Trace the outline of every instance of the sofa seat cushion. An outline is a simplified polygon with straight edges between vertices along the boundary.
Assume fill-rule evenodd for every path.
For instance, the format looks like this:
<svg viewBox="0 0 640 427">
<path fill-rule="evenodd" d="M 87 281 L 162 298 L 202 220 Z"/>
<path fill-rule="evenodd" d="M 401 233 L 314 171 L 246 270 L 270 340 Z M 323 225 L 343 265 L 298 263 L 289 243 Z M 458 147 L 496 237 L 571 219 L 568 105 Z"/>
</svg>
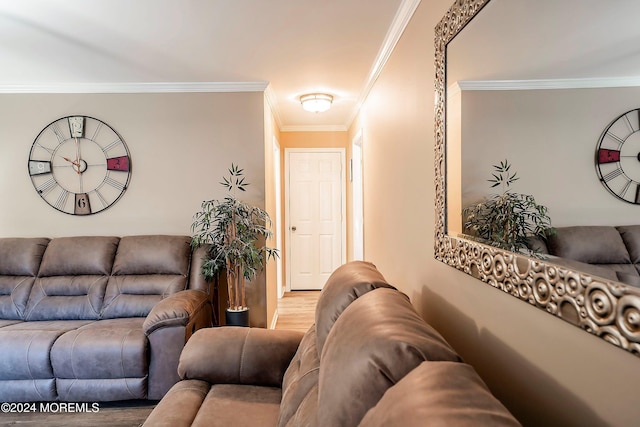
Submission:
<svg viewBox="0 0 640 427">
<path fill-rule="evenodd" d="M 193 426 L 222 427 L 232 426 L 237 427 L 252 427 L 256 426 L 267 427 L 276 425 L 281 399 L 281 389 L 276 387 L 230 384 L 218 384 L 212 386 L 194 420 Z"/>
<path fill-rule="evenodd" d="M 632 274 L 624 272 L 617 272 L 616 275 L 617 275 L 616 280 L 624 283 L 625 284 L 637 287 L 640 287 L 640 275 L 638 274 Z M 636 268 L 640 267 L 640 266 L 637 266 Z"/>
<path fill-rule="evenodd" d="M 50 379 L 54 377 L 50 359 L 50 352 L 55 342 L 65 331 L 61 330 L 18 330 L 7 328 L 0 329 L 0 340 L 3 344 L 0 354 L 0 380 Z"/>
<path fill-rule="evenodd" d="M 47 379 L 10 380 L 2 380 L 2 386 L 0 389 L 0 400 L 3 402 L 29 402 L 54 401 L 57 399 L 56 384 L 52 377 Z"/>
<path fill-rule="evenodd" d="M 61 334 L 81 327 L 93 322 L 89 320 L 51 320 L 47 321 L 17 322 L 6 326 L 2 328 L 2 331 L 57 331 L 61 333 Z"/>
<path fill-rule="evenodd" d="M 374 406 L 388 389 L 399 381 L 409 372 L 427 360 L 461 362 L 460 358 L 444 339 L 416 313 L 407 296 L 395 290 L 380 288 L 361 296 L 347 307 L 338 319 L 328 336 L 321 354 L 318 397 L 318 425 L 325 426 L 357 425 L 369 409 Z"/>
<path fill-rule="evenodd" d="M 0 319 L 0 328 L 3 328 L 7 326 L 14 325 L 20 323 L 22 323 L 22 321 L 18 320 L 12 320 Z"/>
<path fill-rule="evenodd" d="M 143 318 L 131 318 L 127 319 L 115 319 L 96 321 L 62 335 L 56 342 L 51 351 L 51 359 L 56 378 L 79 379 L 133 378 L 146 377 L 148 370 L 148 343 L 142 329 Z"/>
<path fill-rule="evenodd" d="M 192 379 L 179 381 L 167 392 L 144 423 L 145 426 L 160 427 L 184 427 L 191 426 L 211 386 L 207 381 Z"/>
<path fill-rule="evenodd" d="M 96 321 L 60 336 L 51 350 L 51 362 L 56 380 L 57 389 L 60 400 L 69 401 L 115 400 L 145 399 L 147 394 L 148 366 L 148 341 L 142 330 L 143 318 L 128 318 Z"/>
<path fill-rule="evenodd" d="M 620 280 L 620 277 L 627 276 L 638 276 L 638 271 L 635 265 L 631 264 L 603 264 L 601 265 L 594 265 L 595 267 L 599 267 L 602 269 L 606 269 L 611 271 L 611 275 L 613 276 L 613 280 Z M 607 276 L 603 278 L 607 278 Z"/>
<path fill-rule="evenodd" d="M 368 411 L 358 427 L 378 427 L 389 426 L 420 427 L 428 425 L 441 426 L 472 427 L 480 426 L 493 427 L 515 427 L 520 425 L 492 394 L 471 366 L 463 363 L 451 362 L 430 362 L 426 361 L 387 391 L 375 407 Z"/>
<path fill-rule="evenodd" d="M 0 340 L 2 347 L 0 354 L 0 380 L 3 384 L 0 388 L 0 401 L 17 402 L 50 401 L 57 399 L 56 387 L 53 370 L 50 359 L 50 352 L 57 339 L 66 332 L 82 326 L 88 322 L 60 321 L 45 322 L 22 322 L 0 328 Z"/>
<path fill-rule="evenodd" d="M 68 402 L 122 401 L 125 400 L 140 400 L 147 399 L 148 378 L 124 378 L 102 379 L 66 379 L 56 378 L 55 381 L 57 400 Z"/>
<path fill-rule="evenodd" d="M 272 387 L 232 384 L 221 384 L 213 385 L 203 380 L 183 380 L 172 387 L 144 423 L 145 426 L 162 427 L 203 426 L 212 427 L 267 427 L 276 425 L 282 395 L 280 388 Z"/>
</svg>

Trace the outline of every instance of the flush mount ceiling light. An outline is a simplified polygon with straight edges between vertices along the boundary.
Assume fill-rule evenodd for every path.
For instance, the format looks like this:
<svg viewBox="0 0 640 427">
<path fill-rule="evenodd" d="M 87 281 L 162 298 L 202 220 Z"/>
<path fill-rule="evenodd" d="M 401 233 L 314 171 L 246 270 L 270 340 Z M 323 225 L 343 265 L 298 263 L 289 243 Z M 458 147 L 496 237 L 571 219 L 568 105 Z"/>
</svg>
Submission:
<svg viewBox="0 0 640 427">
<path fill-rule="evenodd" d="M 329 110 L 331 106 L 333 100 L 333 96 L 327 94 L 321 93 L 313 93 L 300 96 L 300 101 L 304 110 L 312 112 L 323 112 Z"/>
</svg>

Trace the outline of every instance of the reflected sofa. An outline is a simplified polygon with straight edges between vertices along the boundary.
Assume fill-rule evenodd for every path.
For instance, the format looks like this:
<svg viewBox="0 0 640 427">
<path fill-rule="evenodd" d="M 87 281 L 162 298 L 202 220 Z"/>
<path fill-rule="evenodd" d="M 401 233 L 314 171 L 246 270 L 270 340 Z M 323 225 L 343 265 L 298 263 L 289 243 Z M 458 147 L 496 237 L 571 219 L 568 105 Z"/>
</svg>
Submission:
<svg viewBox="0 0 640 427">
<path fill-rule="evenodd" d="M 640 286 L 640 225 L 630 225 L 626 226 L 579 226 L 557 227 L 555 234 L 548 236 L 546 243 L 539 238 L 531 245 L 543 254 L 551 255 L 550 261 L 580 271 L 614 281 L 619 281 L 634 286 Z"/>
<path fill-rule="evenodd" d="M 163 426 L 258 426 L 262 427 L 325 426 L 337 427 L 374 426 L 406 427 L 431 425 L 454 426 L 518 426 L 518 422 L 491 393 L 472 367 L 464 362 L 443 338 L 416 313 L 407 296 L 390 285 L 372 264 L 356 261 L 341 266 L 330 276 L 318 300 L 314 325 L 304 334 L 295 331 L 232 327 L 211 328 L 197 331 L 186 345 L 180 357 L 179 372 L 182 380 L 172 387 L 146 420 L 144 427 Z"/>
<path fill-rule="evenodd" d="M 135 399 L 159 400 L 178 379 L 177 368 L 180 352 L 193 332 L 212 325 L 212 292 L 200 273 L 201 254 L 192 253 L 189 236 L 150 235 L 121 237 L 95 236 L 48 238 L 0 238 L 0 402 L 58 401 L 109 401 Z"/>
</svg>

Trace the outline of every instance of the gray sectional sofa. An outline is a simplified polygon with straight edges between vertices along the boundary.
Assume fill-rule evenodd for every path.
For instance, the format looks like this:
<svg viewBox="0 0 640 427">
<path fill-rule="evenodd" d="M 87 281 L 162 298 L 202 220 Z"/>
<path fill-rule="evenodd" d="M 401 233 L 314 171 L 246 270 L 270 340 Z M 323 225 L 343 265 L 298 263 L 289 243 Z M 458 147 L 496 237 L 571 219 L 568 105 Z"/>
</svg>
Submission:
<svg viewBox="0 0 640 427">
<path fill-rule="evenodd" d="M 551 262 L 604 278 L 640 287 L 640 225 L 628 225 L 626 226 L 577 226 L 557 227 L 555 233 L 547 237 L 546 243 L 539 238 L 532 242 L 532 247 L 544 254 L 551 255 Z"/>
<path fill-rule="evenodd" d="M 212 325 L 212 291 L 200 273 L 201 254 L 192 253 L 189 236 L 150 235 L 119 237 L 84 236 L 53 238 L 0 238 L 0 393 L 0 402 L 54 401 L 108 401 L 138 399 L 159 400 L 178 379 L 177 370 L 179 354 L 193 332 Z"/>
<path fill-rule="evenodd" d="M 211 328 L 197 331 L 186 345 L 180 358 L 179 371 L 182 380 L 172 387 L 146 420 L 144 427 L 208 426 L 353 427 L 485 426 L 490 427 L 521 425 L 491 393 L 472 367 L 464 362 L 442 337 L 417 314 L 407 296 L 390 285 L 371 263 L 352 262 L 339 267 L 327 281 L 317 303 L 315 324 L 304 334 L 294 331 L 233 327 Z"/>
</svg>

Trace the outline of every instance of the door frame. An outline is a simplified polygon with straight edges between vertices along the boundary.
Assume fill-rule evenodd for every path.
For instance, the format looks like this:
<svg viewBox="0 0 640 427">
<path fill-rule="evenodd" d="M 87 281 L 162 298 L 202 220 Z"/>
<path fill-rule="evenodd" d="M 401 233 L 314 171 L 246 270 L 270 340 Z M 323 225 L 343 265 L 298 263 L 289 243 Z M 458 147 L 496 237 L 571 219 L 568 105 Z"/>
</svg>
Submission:
<svg viewBox="0 0 640 427">
<path fill-rule="evenodd" d="M 283 252 L 283 232 L 282 209 L 282 181 L 281 177 L 282 173 L 281 162 L 281 146 L 275 134 L 272 139 L 273 149 L 273 164 L 275 187 L 274 197 L 275 201 L 274 235 L 275 239 L 275 246 L 281 255 Z M 276 267 L 277 298 L 283 298 L 285 290 L 284 286 L 283 263 L 282 257 L 276 257 Z"/>
<path fill-rule="evenodd" d="M 364 179 L 363 132 L 361 128 L 352 140 L 350 169 L 351 197 L 351 223 L 350 230 L 352 243 L 351 246 L 351 260 L 364 260 Z"/>
<path fill-rule="evenodd" d="M 286 279 L 286 291 L 291 291 L 291 266 L 290 221 L 290 183 L 290 162 L 289 157 L 290 153 L 340 153 L 341 174 L 340 179 L 341 183 L 340 187 L 341 197 L 341 262 L 343 265 L 346 261 L 346 249 L 347 245 L 346 226 L 346 194 L 347 186 L 345 173 L 346 167 L 346 148 L 284 148 L 285 164 L 285 191 L 284 195 L 285 199 L 285 239 L 286 257 L 285 261 Z"/>
</svg>

